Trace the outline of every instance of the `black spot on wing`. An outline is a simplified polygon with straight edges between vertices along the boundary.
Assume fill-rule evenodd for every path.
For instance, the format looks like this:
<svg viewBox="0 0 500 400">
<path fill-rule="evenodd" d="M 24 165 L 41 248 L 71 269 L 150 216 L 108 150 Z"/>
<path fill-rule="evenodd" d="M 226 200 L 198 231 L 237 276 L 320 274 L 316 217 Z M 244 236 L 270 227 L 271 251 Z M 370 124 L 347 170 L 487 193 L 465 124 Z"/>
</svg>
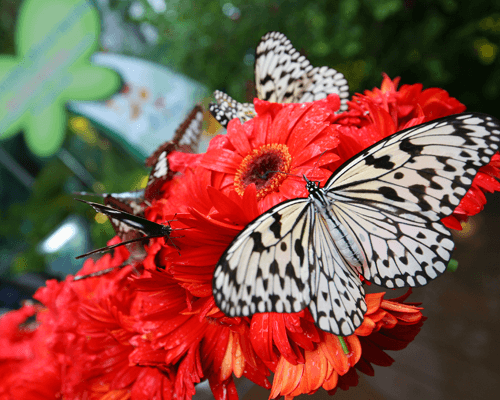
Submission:
<svg viewBox="0 0 500 400">
<path fill-rule="evenodd" d="M 396 191 L 396 190 L 390 187 L 385 186 L 381 186 L 379 189 L 380 194 L 382 194 L 386 199 L 397 202 L 404 202 L 405 200 L 406 199 L 400 197 Z"/>
<path fill-rule="evenodd" d="M 274 235 L 275 239 L 280 239 L 281 237 L 281 216 L 279 213 L 275 213 L 272 217 L 274 220 L 272 224 L 271 224 L 269 228 Z"/>
<path fill-rule="evenodd" d="M 448 193 L 445 195 L 444 195 L 439 204 L 441 208 L 448 208 L 452 210 L 454 210 L 455 206 L 450 202 Z"/>
<path fill-rule="evenodd" d="M 399 148 L 403 151 L 412 156 L 413 157 L 415 157 L 421 154 L 422 150 L 424 149 L 424 146 L 420 145 L 416 145 L 412 143 L 411 142 L 410 138 L 406 138 L 400 142 Z M 411 158 L 410 161 L 411 163 Z"/>
<path fill-rule="evenodd" d="M 372 155 L 370 155 L 365 158 L 365 164 L 375 167 L 373 168 L 389 170 L 394 169 L 395 163 L 390 161 L 390 157 L 389 155 L 385 155 L 381 157 L 377 158 L 376 158 Z"/>
<path fill-rule="evenodd" d="M 425 191 L 426 189 L 424 185 L 420 185 L 416 184 L 409 186 L 410 193 L 411 192 L 418 199 L 417 204 L 421 209 L 423 211 L 428 211 L 432 209 L 431 205 L 427 202 L 426 197 L 426 193 Z"/>
<path fill-rule="evenodd" d="M 297 256 L 299 257 L 300 261 L 300 265 L 303 265 L 304 262 L 305 252 L 304 248 L 303 248 L 301 240 L 299 238 L 295 240 L 295 242 L 294 249 Z"/>
</svg>

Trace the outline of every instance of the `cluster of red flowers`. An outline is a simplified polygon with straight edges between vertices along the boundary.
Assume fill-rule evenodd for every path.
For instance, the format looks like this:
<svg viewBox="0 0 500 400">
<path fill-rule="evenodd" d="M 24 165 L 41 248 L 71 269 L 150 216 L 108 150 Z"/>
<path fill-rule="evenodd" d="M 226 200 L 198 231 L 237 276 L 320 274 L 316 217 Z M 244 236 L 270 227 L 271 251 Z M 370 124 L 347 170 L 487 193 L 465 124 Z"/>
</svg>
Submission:
<svg viewBox="0 0 500 400">
<path fill-rule="evenodd" d="M 420 308 L 406 301 L 406 296 L 386 301 L 383 293 L 365 295 L 368 309 L 362 325 L 349 337 L 341 338 L 317 329 L 308 309 L 292 314 L 264 313 L 248 318 L 228 318 L 216 306 L 211 292 L 214 267 L 227 246 L 243 227 L 260 214 L 281 201 L 307 195 L 302 175 L 324 183 L 334 170 L 353 155 L 396 131 L 440 117 L 464 111 L 465 107 L 441 89 L 422 90 L 422 85 L 405 85 L 397 89 L 398 81 L 384 77 L 382 87 L 353 97 L 347 112 L 336 114 L 341 102 L 336 94 L 312 103 L 280 104 L 255 100 L 256 117 L 243 124 L 236 120 L 229 122 L 227 135 L 214 137 L 206 154 L 172 153 L 169 157 L 170 167 L 180 173 L 163 186 L 163 197 L 146 210 L 146 218 L 158 222 L 172 221 L 173 229 L 182 229 L 182 237 L 172 238 L 180 253 L 164 238 L 152 239 L 146 248 L 147 257 L 109 275 L 73 282 L 71 275 L 63 282 L 51 281 L 34 296 L 40 302 L 6 314 L 0 321 L 0 399 L 191 399 L 197 383 L 207 379 L 216 399 L 237 399 L 233 378 L 244 376 L 259 385 L 271 390 L 271 398 L 283 396 L 288 399 L 303 393 L 313 393 L 321 387 L 331 393 L 357 384 L 358 371 L 373 375 L 372 364 L 388 366 L 393 361 L 383 350 L 400 350 L 415 338 L 424 321 Z M 471 188 L 453 214 L 442 221 L 449 227 L 459 229 L 461 220 L 480 211 L 485 203 L 484 191 L 500 190 L 500 157 L 498 153 L 477 175 Z M 96 261 L 86 260 L 80 275 L 127 263 L 128 249 L 119 248 Z M 295 175 L 266 174 L 267 171 L 280 171 Z M 272 385 L 267 378 L 272 371 L 275 376 Z"/>
</svg>

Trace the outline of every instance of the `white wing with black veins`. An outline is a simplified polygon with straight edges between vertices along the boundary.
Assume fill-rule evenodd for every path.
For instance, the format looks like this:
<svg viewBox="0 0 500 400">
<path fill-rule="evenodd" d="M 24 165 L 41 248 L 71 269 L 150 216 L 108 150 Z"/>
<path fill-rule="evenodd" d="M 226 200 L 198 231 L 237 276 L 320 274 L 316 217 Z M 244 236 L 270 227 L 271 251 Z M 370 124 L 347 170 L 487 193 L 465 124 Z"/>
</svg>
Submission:
<svg viewBox="0 0 500 400">
<path fill-rule="evenodd" d="M 272 208 L 246 226 L 229 246 L 217 264 L 214 276 L 213 292 L 216 303 L 223 312 L 230 316 L 248 316 L 258 312 L 296 312 L 307 306 L 320 329 L 339 335 L 350 335 L 362 323 L 366 309 L 363 289 L 358 274 L 375 283 L 389 288 L 424 285 L 444 273 L 454 246 L 450 232 L 439 220 L 451 214 L 469 189 L 479 168 L 487 164 L 500 146 L 500 121 L 486 114 L 468 113 L 446 117 L 398 132 L 366 149 L 343 164 L 328 180 L 325 186 L 306 180 L 310 197 L 285 201 Z"/>
<path fill-rule="evenodd" d="M 476 174 L 481 166 L 486 165 L 498 148 L 500 140 L 500 130 L 499 121 L 490 116 L 477 113 L 468 113 L 446 117 L 398 132 L 365 150 L 347 162 L 331 176 L 323 189 L 330 200 L 332 212 L 357 240 L 366 261 L 363 266 L 355 266 L 366 279 L 386 287 L 422 286 L 443 273 L 450 259 L 454 245 L 450 232 L 439 220 L 451 214 L 469 189 Z"/>
<path fill-rule="evenodd" d="M 341 101 L 340 111 L 346 111 L 349 94 L 349 89 L 347 81 L 342 73 L 326 66 L 314 68 L 308 60 L 296 50 L 286 36 L 278 32 L 270 32 L 263 36 L 256 50 L 255 79 L 257 98 L 271 102 L 284 103 L 297 103 L 310 102 L 325 98 L 330 94 L 338 94 Z M 215 102 L 210 104 L 209 110 L 219 123 L 225 127 L 231 119 L 237 118 L 243 123 L 256 115 L 253 103 L 240 103 L 221 91 L 214 91 Z"/>
</svg>

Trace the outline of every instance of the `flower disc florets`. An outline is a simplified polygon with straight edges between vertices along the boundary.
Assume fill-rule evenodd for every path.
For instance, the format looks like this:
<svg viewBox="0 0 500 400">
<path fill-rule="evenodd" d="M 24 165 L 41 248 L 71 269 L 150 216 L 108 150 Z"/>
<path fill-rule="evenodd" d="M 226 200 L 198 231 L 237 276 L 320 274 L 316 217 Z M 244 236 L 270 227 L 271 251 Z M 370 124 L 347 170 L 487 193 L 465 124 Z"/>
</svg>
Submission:
<svg viewBox="0 0 500 400">
<path fill-rule="evenodd" d="M 242 197 L 246 187 L 253 183 L 257 189 L 257 198 L 260 199 L 264 197 L 269 193 L 277 189 L 285 178 L 290 169 L 291 161 L 291 157 L 286 145 L 280 144 L 268 144 L 252 151 L 252 153 L 245 157 L 242 162 L 236 173 L 234 181 L 235 191 Z"/>
</svg>

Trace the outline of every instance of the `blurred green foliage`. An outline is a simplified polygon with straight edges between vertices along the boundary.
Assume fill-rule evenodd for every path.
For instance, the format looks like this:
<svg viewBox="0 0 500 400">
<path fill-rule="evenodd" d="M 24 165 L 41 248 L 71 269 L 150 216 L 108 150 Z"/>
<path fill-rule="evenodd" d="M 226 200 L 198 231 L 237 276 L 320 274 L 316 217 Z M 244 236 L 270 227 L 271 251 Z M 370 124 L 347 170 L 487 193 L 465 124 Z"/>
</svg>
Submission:
<svg viewBox="0 0 500 400">
<path fill-rule="evenodd" d="M 441 87 L 465 104 L 469 110 L 485 112 L 500 117 L 497 105 L 500 99 L 500 2 L 493 0 L 478 0 L 471 2 L 452 0 L 318 0 L 313 2 L 274 0 L 166 0 L 166 9 L 157 13 L 150 4 L 158 3 L 151 0 L 109 0 L 110 7 L 138 26 L 148 24 L 158 31 L 158 41 L 139 56 L 170 67 L 204 84 L 211 89 L 222 89 L 241 102 L 251 100 L 254 94 L 253 75 L 254 51 L 262 35 L 271 30 L 283 32 L 297 49 L 308 57 L 314 66 L 331 66 L 344 73 L 349 82 L 352 94 L 381 85 L 381 73 L 385 72 L 392 78 L 400 76 L 402 84 L 422 83 L 426 87 Z M 19 192 L 17 203 L 12 201 L 12 193 L 0 192 L 0 247 L 6 243 L 23 243 L 16 248 L 18 255 L 12 264 L 15 270 L 43 269 L 43 260 L 34 250 L 37 244 L 70 214 L 78 213 L 93 221 L 95 214 L 93 210 L 72 200 L 71 190 L 87 190 L 60 160 L 55 157 L 45 160 L 33 158 L 25 167 L 37 178 L 31 193 Z M 64 148 L 74 155 L 95 179 L 94 191 L 124 191 L 136 188 L 147 171 L 134 160 L 125 155 L 118 145 L 108 143 L 98 131 L 98 140 L 88 140 L 69 129 Z M 14 27 L 17 10 L 22 0 L 0 0 L 0 53 L 14 54 Z M 96 246 L 101 246 L 114 235 L 109 224 L 92 224 L 92 235 Z M 131 13 L 131 7 L 141 4 L 142 14 Z"/>
</svg>

